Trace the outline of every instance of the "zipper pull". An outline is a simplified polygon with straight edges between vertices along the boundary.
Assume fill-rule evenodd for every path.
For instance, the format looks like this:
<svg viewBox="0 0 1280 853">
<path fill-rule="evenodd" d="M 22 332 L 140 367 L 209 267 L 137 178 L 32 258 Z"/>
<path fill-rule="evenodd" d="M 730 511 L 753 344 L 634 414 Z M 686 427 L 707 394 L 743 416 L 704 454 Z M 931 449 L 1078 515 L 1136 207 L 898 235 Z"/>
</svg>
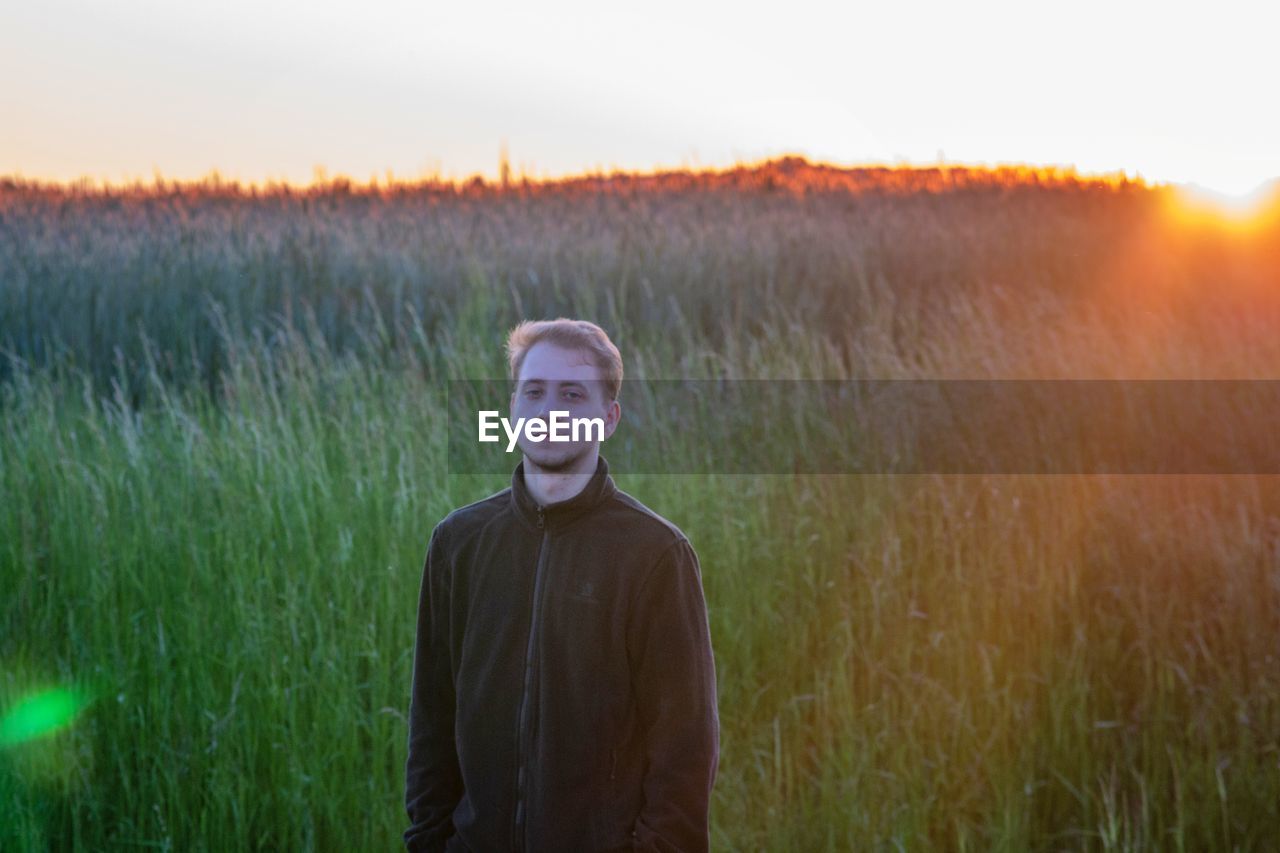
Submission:
<svg viewBox="0 0 1280 853">
<path fill-rule="evenodd" d="M 540 506 L 538 507 L 537 526 L 540 529 L 544 527 L 544 508 Z"/>
</svg>

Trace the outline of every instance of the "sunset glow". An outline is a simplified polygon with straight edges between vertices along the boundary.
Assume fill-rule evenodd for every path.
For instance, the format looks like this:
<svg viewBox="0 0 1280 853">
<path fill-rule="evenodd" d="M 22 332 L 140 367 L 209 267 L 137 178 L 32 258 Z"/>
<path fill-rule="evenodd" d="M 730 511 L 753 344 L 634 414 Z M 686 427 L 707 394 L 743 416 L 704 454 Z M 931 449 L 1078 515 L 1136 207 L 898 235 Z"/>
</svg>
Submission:
<svg viewBox="0 0 1280 853">
<path fill-rule="evenodd" d="M 1231 239 L 1244 240 L 1251 244 L 1265 246 L 1274 242 L 1275 229 L 1280 220 L 1280 181 L 1271 181 L 1259 185 L 1250 191 L 1238 194 L 1219 191 L 1198 185 L 1178 185 L 1169 197 L 1167 214 L 1172 225 L 1188 234 L 1216 233 Z"/>
<path fill-rule="evenodd" d="M 1195 184 L 1184 185 L 1180 187 L 1180 195 L 1189 207 L 1234 220 L 1246 220 L 1256 216 L 1275 202 L 1280 186 L 1274 182 L 1264 182 L 1242 192 L 1226 191 Z"/>
</svg>

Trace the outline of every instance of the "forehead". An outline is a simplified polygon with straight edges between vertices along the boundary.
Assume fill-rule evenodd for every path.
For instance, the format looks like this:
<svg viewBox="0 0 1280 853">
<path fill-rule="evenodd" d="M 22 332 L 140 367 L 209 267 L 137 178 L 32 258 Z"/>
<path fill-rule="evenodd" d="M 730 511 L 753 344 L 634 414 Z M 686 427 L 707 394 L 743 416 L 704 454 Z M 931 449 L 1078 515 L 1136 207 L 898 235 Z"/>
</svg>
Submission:
<svg viewBox="0 0 1280 853">
<path fill-rule="evenodd" d="M 584 351 L 568 349 L 547 341 L 540 341 L 532 346 L 526 353 L 517 380 L 522 382 L 538 379 L 546 381 L 599 381 L 603 379 L 602 370 L 591 362 L 589 354 Z"/>
</svg>

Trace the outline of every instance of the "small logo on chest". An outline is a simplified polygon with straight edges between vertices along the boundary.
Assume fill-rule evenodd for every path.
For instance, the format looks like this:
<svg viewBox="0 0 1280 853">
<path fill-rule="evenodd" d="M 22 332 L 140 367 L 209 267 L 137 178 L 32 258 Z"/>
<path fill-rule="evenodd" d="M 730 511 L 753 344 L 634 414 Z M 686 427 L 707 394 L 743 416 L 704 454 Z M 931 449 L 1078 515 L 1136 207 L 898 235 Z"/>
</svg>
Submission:
<svg viewBox="0 0 1280 853">
<path fill-rule="evenodd" d="M 582 582 L 576 586 L 571 593 L 571 597 L 578 600 L 594 603 L 600 603 L 600 599 L 597 597 L 595 588 L 592 582 Z"/>
</svg>

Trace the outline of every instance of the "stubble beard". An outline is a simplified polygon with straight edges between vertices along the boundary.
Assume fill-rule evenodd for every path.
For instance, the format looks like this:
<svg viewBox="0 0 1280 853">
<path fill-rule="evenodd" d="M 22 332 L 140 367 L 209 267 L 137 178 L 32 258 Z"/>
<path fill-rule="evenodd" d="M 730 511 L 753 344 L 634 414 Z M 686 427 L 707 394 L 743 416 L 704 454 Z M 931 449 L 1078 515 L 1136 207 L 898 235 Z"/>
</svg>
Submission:
<svg viewBox="0 0 1280 853">
<path fill-rule="evenodd" d="M 591 445 L 585 445 L 563 455 L 556 453 L 548 454 L 548 458 L 542 458 L 538 455 L 525 451 L 526 456 L 530 462 L 540 470 L 546 473 L 567 473 L 586 456 L 590 453 Z"/>
</svg>

